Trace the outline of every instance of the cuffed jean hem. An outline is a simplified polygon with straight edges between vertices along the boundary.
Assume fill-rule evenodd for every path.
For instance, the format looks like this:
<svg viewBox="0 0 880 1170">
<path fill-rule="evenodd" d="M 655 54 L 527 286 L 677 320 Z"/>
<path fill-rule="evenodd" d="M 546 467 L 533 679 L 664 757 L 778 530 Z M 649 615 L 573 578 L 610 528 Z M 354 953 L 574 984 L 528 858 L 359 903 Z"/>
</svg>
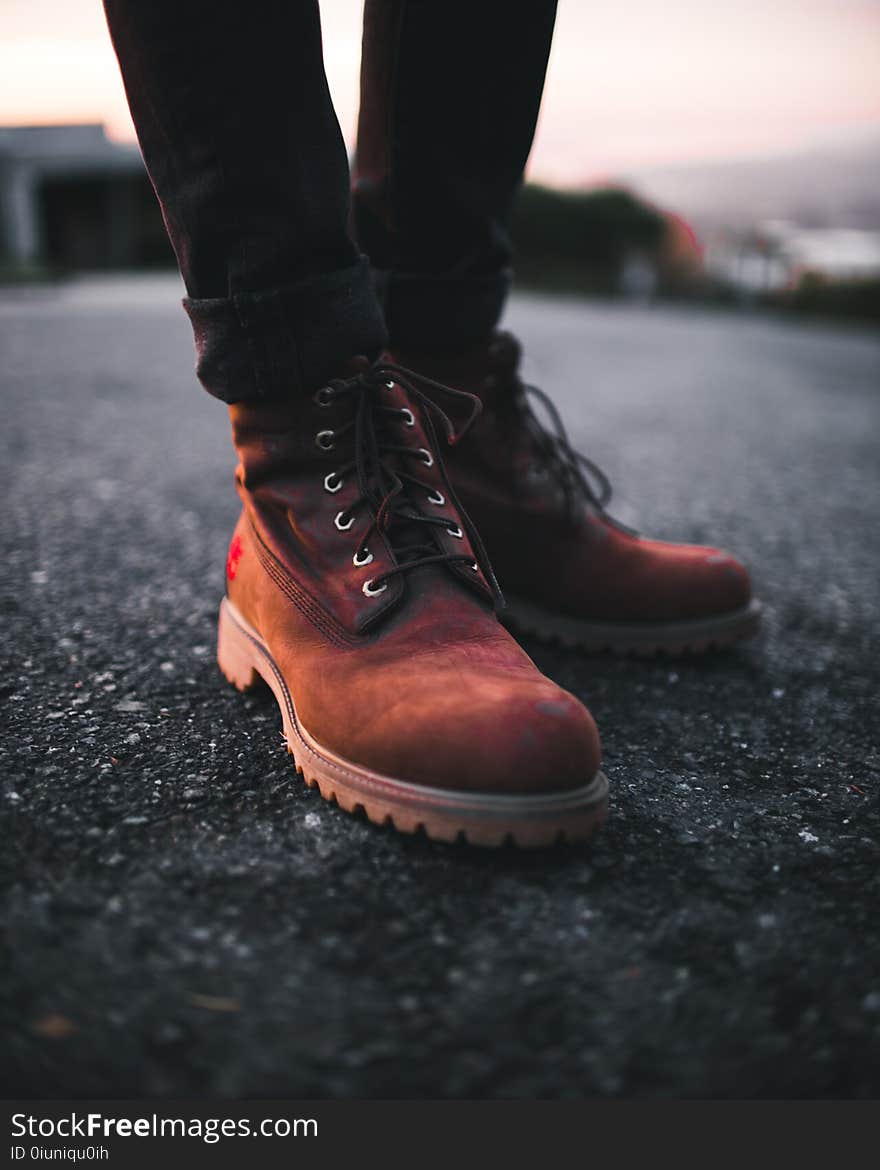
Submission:
<svg viewBox="0 0 880 1170">
<path fill-rule="evenodd" d="M 207 392 L 227 403 L 276 399 L 300 392 L 311 391 L 336 374 L 347 359 L 360 354 L 375 359 L 387 344 L 387 334 L 366 259 L 362 257 L 355 265 L 279 288 L 215 299 L 183 299 L 194 330 L 197 376 Z"/>
<path fill-rule="evenodd" d="M 498 325 L 510 287 L 512 275 L 509 269 L 487 277 L 461 277 L 414 274 L 374 270 L 374 280 L 379 300 L 383 308 L 392 347 L 435 353 L 448 352 L 477 345 L 486 340 Z"/>
</svg>

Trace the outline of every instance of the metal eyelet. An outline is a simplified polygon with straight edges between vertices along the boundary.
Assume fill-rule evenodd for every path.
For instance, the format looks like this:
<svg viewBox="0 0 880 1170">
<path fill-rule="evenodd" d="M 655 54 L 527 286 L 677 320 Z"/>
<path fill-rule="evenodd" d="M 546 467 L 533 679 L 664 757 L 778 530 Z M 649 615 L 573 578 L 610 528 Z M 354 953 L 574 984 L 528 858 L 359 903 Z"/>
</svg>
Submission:
<svg viewBox="0 0 880 1170">
<path fill-rule="evenodd" d="M 363 567 L 373 562 L 374 558 L 367 548 L 365 548 L 355 553 L 353 557 L 353 563 L 355 567 Z M 360 551 L 365 554 L 362 559 L 360 556 Z"/>
<path fill-rule="evenodd" d="M 463 533 L 461 528 L 457 526 L 451 526 L 447 528 L 448 534 L 453 537 L 459 539 L 463 538 Z"/>
<path fill-rule="evenodd" d="M 387 583 L 384 583 L 374 589 L 372 579 L 368 579 L 362 586 L 362 591 L 366 597 L 373 597 L 384 592 L 387 588 Z"/>
<path fill-rule="evenodd" d="M 479 573 L 479 568 L 478 564 L 475 562 L 470 565 L 471 570 L 476 573 Z"/>
<path fill-rule="evenodd" d="M 417 452 L 422 458 L 422 460 L 427 467 L 433 466 L 434 462 L 433 456 L 431 454 L 426 448 L 418 448 Z"/>
<path fill-rule="evenodd" d="M 394 386 L 394 381 L 386 381 L 384 385 L 386 390 L 393 390 Z"/>
<path fill-rule="evenodd" d="M 313 396 L 315 403 L 322 407 L 328 407 L 333 404 L 334 394 L 331 387 L 326 386 L 318 389 Z"/>
<path fill-rule="evenodd" d="M 428 493 L 427 498 L 429 502 L 437 506 L 443 506 L 446 502 L 445 496 L 441 492 L 434 490 Z"/>
<path fill-rule="evenodd" d="M 336 515 L 334 523 L 337 528 L 341 531 L 345 531 L 351 528 L 354 523 L 354 516 L 350 516 L 347 523 L 344 523 L 342 519 L 345 515 L 345 511 L 343 510 Z"/>
<path fill-rule="evenodd" d="M 413 427 L 415 424 L 414 414 L 407 408 L 402 408 L 401 413 L 404 423 L 408 427 Z"/>
<path fill-rule="evenodd" d="M 330 472 L 324 479 L 324 487 L 327 492 L 334 494 L 343 488 L 344 481 L 338 472 Z"/>
<path fill-rule="evenodd" d="M 322 430 L 317 433 L 315 437 L 315 443 L 322 451 L 331 451 L 335 446 L 335 432 L 331 430 Z"/>
</svg>

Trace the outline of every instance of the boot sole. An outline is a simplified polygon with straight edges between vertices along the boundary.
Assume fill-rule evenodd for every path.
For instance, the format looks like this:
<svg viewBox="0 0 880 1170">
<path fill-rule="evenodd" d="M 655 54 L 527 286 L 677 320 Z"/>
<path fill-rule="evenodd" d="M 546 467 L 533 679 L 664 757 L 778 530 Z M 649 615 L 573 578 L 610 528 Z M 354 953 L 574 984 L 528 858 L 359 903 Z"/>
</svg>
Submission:
<svg viewBox="0 0 880 1170">
<path fill-rule="evenodd" d="M 224 677 L 243 693 L 267 683 L 279 704 L 288 751 L 308 787 L 317 788 L 322 797 L 350 813 L 363 813 L 371 822 L 411 834 L 421 831 L 434 840 L 449 842 L 463 840 L 475 846 L 496 847 L 509 842 L 524 848 L 545 847 L 560 841 L 581 841 L 590 837 L 606 819 L 608 784 L 601 770 L 583 787 L 558 793 L 535 795 L 499 795 L 463 792 L 419 785 L 377 773 L 334 753 L 315 740 L 297 718 L 293 699 L 281 672 L 257 631 L 248 624 L 227 597 L 220 606 L 217 660 Z"/>
<path fill-rule="evenodd" d="M 535 635 L 544 640 L 592 653 L 610 652 L 617 654 L 651 657 L 662 652 L 669 655 L 698 654 L 724 647 L 756 635 L 760 624 L 761 606 L 755 599 L 741 609 L 708 618 L 664 623 L 613 623 L 589 622 L 544 610 L 518 598 L 508 597 L 502 620 L 520 633 Z"/>
</svg>

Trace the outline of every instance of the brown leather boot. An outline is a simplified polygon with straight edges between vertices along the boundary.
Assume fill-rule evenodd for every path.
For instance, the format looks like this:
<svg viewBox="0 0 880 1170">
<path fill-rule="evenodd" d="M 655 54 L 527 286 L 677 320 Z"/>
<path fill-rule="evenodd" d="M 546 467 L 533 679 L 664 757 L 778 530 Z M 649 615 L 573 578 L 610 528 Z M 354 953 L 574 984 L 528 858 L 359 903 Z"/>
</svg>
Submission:
<svg viewBox="0 0 880 1170">
<path fill-rule="evenodd" d="M 605 510 L 611 491 L 607 480 L 598 468 L 570 447 L 559 415 L 544 393 L 523 384 L 518 373 L 520 346 L 510 334 L 497 333 L 488 345 L 463 353 L 441 357 L 396 351 L 395 358 L 429 376 L 479 395 L 485 409 L 468 437 L 450 456 L 448 470 L 457 493 L 482 535 L 508 602 L 505 615 L 516 628 L 586 649 L 639 653 L 701 651 L 755 634 L 761 606 L 752 597 L 748 572 L 732 555 L 713 548 L 647 540 L 616 522 Z M 553 424 L 550 432 L 538 421 L 529 404 L 529 393 L 543 402 Z"/>
<path fill-rule="evenodd" d="M 528 847 L 589 836 L 605 817 L 607 794 L 595 724 L 581 702 L 543 676 L 496 619 L 497 586 L 473 525 L 459 508 L 439 454 L 434 419 L 442 423 L 450 443 L 456 438 L 451 420 L 403 371 L 359 359 L 317 393 L 276 405 L 232 405 L 233 438 L 240 458 L 236 481 L 244 507 L 229 549 L 226 596 L 220 609 L 218 661 L 225 676 L 243 691 L 264 679 L 280 704 L 287 746 L 306 782 L 348 811 L 363 810 L 372 821 L 442 839 L 496 846 L 508 838 Z M 446 391 L 458 405 L 480 409 L 472 396 Z"/>
</svg>

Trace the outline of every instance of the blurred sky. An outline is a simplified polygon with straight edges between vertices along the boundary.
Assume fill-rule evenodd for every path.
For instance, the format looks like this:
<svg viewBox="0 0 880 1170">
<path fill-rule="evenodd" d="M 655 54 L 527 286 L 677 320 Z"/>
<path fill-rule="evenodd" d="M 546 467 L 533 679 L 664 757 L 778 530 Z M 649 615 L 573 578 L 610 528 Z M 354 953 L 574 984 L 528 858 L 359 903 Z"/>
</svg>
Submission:
<svg viewBox="0 0 880 1170">
<path fill-rule="evenodd" d="M 533 177 L 559 183 L 576 183 L 659 165 L 779 154 L 880 132 L 880 0 L 562 0 L 537 141 L 529 169 Z M 98 0 L 0 0 L 0 124 L 100 120 L 118 137 L 134 137 Z M 356 115 L 361 3 L 357 0 L 322 0 L 326 66 L 344 133 L 352 141 Z"/>
</svg>

